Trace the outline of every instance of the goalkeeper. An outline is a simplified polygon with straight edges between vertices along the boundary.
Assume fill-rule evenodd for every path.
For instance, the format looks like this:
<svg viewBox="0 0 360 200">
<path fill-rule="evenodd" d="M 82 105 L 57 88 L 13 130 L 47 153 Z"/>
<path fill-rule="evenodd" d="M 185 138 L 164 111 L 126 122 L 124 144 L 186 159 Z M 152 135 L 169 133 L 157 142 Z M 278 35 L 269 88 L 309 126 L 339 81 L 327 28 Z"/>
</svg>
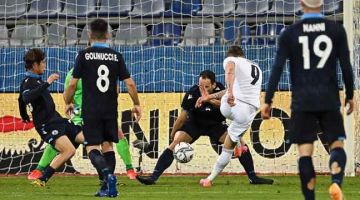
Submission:
<svg viewBox="0 0 360 200">
<path fill-rule="evenodd" d="M 118 153 L 122 159 L 126 167 L 127 173 L 128 178 L 132 180 L 136 179 L 136 174 L 133 168 L 132 163 L 128 142 L 122 131 L 119 131 L 119 142 L 115 145 Z M 28 180 L 33 180 L 37 179 L 42 176 L 43 171 L 51 162 L 55 158 L 58 153 L 51 145 L 47 145 L 44 150 L 43 154 L 37 166 L 28 176 Z M 71 121 L 76 125 L 82 125 L 83 121 L 81 117 L 82 93 L 82 83 L 80 78 L 77 86 L 77 90 L 75 91 L 74 102 L 74 112 L 71 117 Z M 68 88 L 69 82 L 72 77 L 73 69 L 71 69 L 68 73 L 66 77 L 65 84 L 65 88 Z M 102 181 L 102 176 L 98 178 Z"/>
</svg>

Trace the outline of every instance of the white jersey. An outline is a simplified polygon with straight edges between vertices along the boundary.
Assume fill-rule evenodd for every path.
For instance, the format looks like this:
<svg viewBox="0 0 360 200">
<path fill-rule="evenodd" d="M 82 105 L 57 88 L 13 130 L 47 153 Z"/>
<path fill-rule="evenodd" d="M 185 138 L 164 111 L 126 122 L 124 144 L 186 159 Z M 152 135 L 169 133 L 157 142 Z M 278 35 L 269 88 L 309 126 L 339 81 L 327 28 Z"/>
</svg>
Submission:
<svg viewBox="0 0 360 200">
<path fill-rule="evenodd" d="M 235 77 L 233 89 L 233 94 L 235 98 L 239 100 L 252 105 L 258 108 L 260 107 L 260 97 L 262 78 L 262 72 L 260 68 L 259 68 L 257 64 L 245 58 L 241 57 L 227 57 L 223 63 L 224 70 L 226 70 L 226 64 L 230 61 L 235 63 Z"/>
</svg>

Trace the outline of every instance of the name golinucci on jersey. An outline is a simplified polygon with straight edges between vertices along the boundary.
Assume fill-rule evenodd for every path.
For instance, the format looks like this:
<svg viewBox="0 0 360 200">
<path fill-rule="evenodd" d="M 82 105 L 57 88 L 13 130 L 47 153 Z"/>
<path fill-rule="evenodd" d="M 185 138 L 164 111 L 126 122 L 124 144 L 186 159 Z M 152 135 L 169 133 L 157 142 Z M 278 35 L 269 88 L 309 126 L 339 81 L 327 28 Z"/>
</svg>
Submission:
<svg viewBox="0 0 360 200">
<path fill-rule="evenodd" d="M 325 30 L 325 23 L 318 23 L 314 24 L 303 24 L 303 32 L 324 32 Z"/>
<path fill-rule="evenodd" d="M 118 61 L 118 59 L 116 54 L 108 53 L 103 53 L 92 52 L 88 53 L 85 53 L 85 59 L 88 60 L 103 60 Z"/>
</svg>

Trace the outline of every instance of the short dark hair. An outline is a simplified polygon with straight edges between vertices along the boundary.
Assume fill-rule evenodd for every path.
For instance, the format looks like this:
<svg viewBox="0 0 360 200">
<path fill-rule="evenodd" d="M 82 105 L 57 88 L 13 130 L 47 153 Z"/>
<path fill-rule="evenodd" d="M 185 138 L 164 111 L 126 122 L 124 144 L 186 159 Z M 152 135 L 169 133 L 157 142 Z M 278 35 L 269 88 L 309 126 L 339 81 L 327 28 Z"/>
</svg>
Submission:
<svg viewBox="0 0 360 200">
<path fill-rule="evenodd" d="M 106 35 L 108 31 L 108 22 L 106 20 L 99 18 L 94 20 L 90 23 L 90 30 L 92 37 L 94 37 L 96 39 L 106 39 Z"/>
<path fill-rule="evenodd" d="M 210 79 L 211 83 L 215 83 L 216 79 L 215 81 L 215 73 L 213 71 L 209 70 L 205 70 L 200 73 L 200 77 L 206 79 Z"/>
<path fill-rule="evenodd" d="M 41 49 L 37 48 L 34 48 L 27 51 L 24 57 L 25 66 L 26 70 L 28 70 L 32 69 L 34 63 L 36 63 L 40 64 L 41 61 L 45 59 L 45 54 Z"/>
<path fill-rule="evenodd" d="M 244 53 L 241 47 L 239 46 L 231 46 L 228 50 L 227 54 L 228 58 L 230 56 L 239 57 L 243 57 L 244 55 Z"/>
</svg>

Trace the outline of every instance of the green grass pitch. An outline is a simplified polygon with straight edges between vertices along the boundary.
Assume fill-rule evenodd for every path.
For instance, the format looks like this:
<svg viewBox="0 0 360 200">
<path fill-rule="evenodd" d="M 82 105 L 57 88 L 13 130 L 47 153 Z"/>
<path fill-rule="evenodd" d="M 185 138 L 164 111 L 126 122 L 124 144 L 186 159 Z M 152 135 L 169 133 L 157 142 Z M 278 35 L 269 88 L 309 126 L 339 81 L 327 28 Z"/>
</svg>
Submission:
<svg viewBox="0 0 360 200">
<path fill-rule="evenodd" d="M 178 176 L 174 177 L 166 176 L 161 178 L 156 185 L 148 186 L 142 185 L 136 181 L 132 181 L 122 176 L 117 178 L 119 182 L 124 184 L 117 187 L 121 195 L 116 199 L 129 200 L 133 200 L 137 199 L 142 200 L 197 200 L 202 199 L 207 200 L 211 199 L 222 200 L 284 200 L 299 200 L 303 199 L 300 191 L 299 180 L 298 176 L 278 176 L 272 177 L 275 181 L 275 185 L 250 185 L 247 180 L 246 176 L 221 176 L 217 178 L 213 188 L 202 188 L 197 184 L 201 176 Z M 98 182 L 96 177 L 92 176 L 56 176 L 52 178 L 45 188 L 41 188 L 33 187 L 26 178 L 25 176 L 14 176 L 10 177 L 0 177 L 0 200 L 13 200 L 17 199 L 26 200 L 79 200 L 100 199 L 92 196 L 98 188 Z M 360 200 L 360 177 L 346 177 L 343 189 L 345 194 L 346 200 Z M 327 191 L 329 183 L 329 176 L 317 176 L 316 199 L 323 200 L 329 199 Z"/>
</svg>

